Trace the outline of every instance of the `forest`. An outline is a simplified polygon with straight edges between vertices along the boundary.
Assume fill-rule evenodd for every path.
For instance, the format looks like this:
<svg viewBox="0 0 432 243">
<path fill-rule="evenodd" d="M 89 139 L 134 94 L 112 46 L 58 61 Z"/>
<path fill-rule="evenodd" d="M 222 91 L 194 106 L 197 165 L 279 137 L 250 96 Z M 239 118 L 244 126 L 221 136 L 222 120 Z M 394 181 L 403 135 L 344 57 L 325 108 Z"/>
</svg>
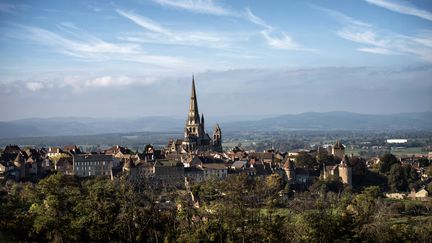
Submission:
<svg viewBox="0 0 432 243">
<path fill-rule="evenodd" d="M 42 180 L 36 184 L 10 181 L 2 184 L 0 191 L 0 241 L 39 241 L 62 242 L 105 241 L 144 242 L 355 242 L 432 242 L 432 201 L 392 200 L 383 197 L 379 186 L 368 186 L 356 191 L 333 178 L 318 181 L 302 192 L 286 182 L 277 174 L 266 177 L 250 177 L 244 174 L 231 175 L 223 180 L 210 180 L 190 186 L 190 190 L 165 186 L 154 187 L 149 180 L 134 184 L 126 178 L 117 178 L 113 180 L 102 178 L 81 179 L 56 173 Z"/>
</svg>

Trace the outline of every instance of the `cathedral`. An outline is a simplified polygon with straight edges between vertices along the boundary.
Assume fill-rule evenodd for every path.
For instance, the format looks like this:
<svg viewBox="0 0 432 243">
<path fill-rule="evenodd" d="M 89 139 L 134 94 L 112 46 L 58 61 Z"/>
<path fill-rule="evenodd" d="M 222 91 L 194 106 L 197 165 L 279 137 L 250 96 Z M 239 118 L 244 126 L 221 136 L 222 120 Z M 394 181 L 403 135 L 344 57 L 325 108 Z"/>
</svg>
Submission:
<svg viewBox="0 0 432 243">
<path fill-rule="evenodd" d="M 221 129 L 217 123 L 215 126 L 213 131 L 213 135 L 211 138 L 205 130 L 205 120 L 203 114 L 199 114 L 197 98 L 194 77 L 192 77 L 192 87 L 189 108 L 188 116 L 186 121 L 184 133 L 184 140 L 170 141 L 168 145 L 168 149 L 170 152 L 181 153 L 192 153 L 194 152 L 211 150 L 218 151 L 222 151 L 222 134 Z"/>
</svg>

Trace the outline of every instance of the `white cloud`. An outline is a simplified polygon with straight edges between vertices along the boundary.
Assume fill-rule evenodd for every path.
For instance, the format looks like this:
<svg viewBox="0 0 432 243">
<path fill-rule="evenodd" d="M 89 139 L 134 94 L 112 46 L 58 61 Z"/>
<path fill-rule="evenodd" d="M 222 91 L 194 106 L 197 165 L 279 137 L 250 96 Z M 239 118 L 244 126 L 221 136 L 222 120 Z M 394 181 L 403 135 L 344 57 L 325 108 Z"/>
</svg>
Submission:
<svg viewBox="0 0 432 243">
<path fill-rule="evenodd" d="M 357 50 L 364 52 L 372 53 L 376 54 L 391 55 L 396 54 L 396 53 L 387 49 L 383 48 L 382 48 L 376 47 L 378 48 L 358 48 Z"/>
<path fill-rule="evenodd" d="M 138 14 L 122 10 L 116 10 L 119 14 L 147 30 L 148 32 L 135 33 L 124 34 L 118 37 L 120 40 L 138 43 L 147 43 L 166 44 L 175 45 L 198 46 L 217 48 L 227 47 L 237 39 L 242 39 L 238 35 L 230 37 L 231 34 L 217 32 L 190 31 L 172 30 L 164 27 L 155 21 Z"/>
<path fill-rule="evenodd" d="M 167 6 L 179 9 L 182 9 L 198 13 L 204 13 L 216 15 L 221 15 L 239 18 L 246 20 L 265 29 L 260 32 L 269 46 L 273 48 L 288 50 L 295 50 L 310 51 L 311 49 L 301 47 L 298 43 L 294 42 L 291 36 L 284 32 L 277 33 L 274 27 L 268 24 L 262 19 L 253 13 L 249 8 L 245 8 L 245 12 L 237 12 L 229 10 L 218 5 L 212 0 L 152 0 L 155 2 L 163 6 Z M 203 40 L 202 38 L 195 39 L 183 38 L 180 36 L 187 36 L 191 37 L 191 35 L 172 35 L 172 32 L 168 32 L 171 36 L 175 38 L 179 44 L 190 43 Z M 145 18 L 143 20 L 144 24 L 140 24 L 139 16 L 135 16 L 133 21 L 147 29 L 152 30 L 152 29 L 148 27 L 149 23 L 159 27 L 161 27 L 154 22 Z M 154 28 L 153 32 L 163 33 L 162 31 L 158 31 L 159 28 Z M 226 47 L 226 45 L 215 44 L 218 47 Z M 167 43 L 165 39 L 160 42 Z M 276 37 L 273 35 L 278 35 L 281 37 Z M 211 36 L 209 40 L 214 40 Z M 207 39 L 209 36 L 205 36 Z M 137 41 L 137 38 L 133 39 Z M 220 43 L 220 40 L 216 41 Z M 214 47 L 215 45 L 210 45 Z"/>
<path fill-rule="evenodd" d="M 127 18 L 135 23 L 140 26 L 151 31 L 164 34 L 167 35 L 171 35 L 170 31 L 164 28 L 157 23 L 149 19 L 142 16 L 129 11 L 126 11 L 117 9 L 116 11 L 121 15 Z"/>
<path fill-rule="evenodd" d="M 426 20 L 432 21 L 432 13 L 425 10 L 420 9 L 413 6 L 410 6 L 406 4 L 402 4 L 385 0 L 364 0 L 369 3 L 398 13 L 415 16 Z"/>
<path fill-rule="evenodd" d="M 288 33 L 282 32 L 278 33 L 275 28 L 267 24 L 264 20 L 252 13 L 252 11 L 248 8 L 246 8 L 245 18 L 249 21 L 255 24 L 265 28 L 265 29 L 260 32 L 267 44 L 268 45 L 273 48 L 287 50 L 312 51 L 312 49 L 303 48 L 300 44 L 294 41 L 292 37 L 287 34 Z"/>
<path fill-rule="evenodd" d="M 172 7 L 172 8 L 181 9 L 197 13 L 199 13 L 217 15 L 236 15 L 236 14 L 229 10 L 223 7 L 216 4 L 215 1 L 211 0 L 153 0 L 153 2 L 157 3 L 163 6 Z"/>
<path fill-rule="evenodd" d="M 25 84 L 27 88 L 31 91 L 37 91 L 43 88 L 45 86 L 42 83 L 38 82 L 29 82 Z"/>
<path fill-rule="evenodd" d="M 248 8 L 246 8 L 245 13 L 245 15 L 246 19 L 253 23 L 263 27 L 270 30 L 274 28 L 273 27 L 265 23 L 265 21 L 260 18 L 252 13 L 252 11 Z"/>
<path fill-rule="evenodd" d="M 71 34 L 76 36 L 75 40 L 42 28 L 25 26 L 19 26 L 19 32 L 12 33 L 12 37 L 31 40 L 43 45 L 52 47 L 57 51 L 61 53 L 88 61 L 89 60 L 103 61 L 114 60 L 137 62 L 166 67 L 173 67 L 184 64 L 183 60 L 177 57 L 169 56 L 152 55 L 148 54 L 137 43 L 117 43 L 107 42 L 90 35 L 82 35 L 79 33 Z M 72 32 L 72 30 L 67 32 Z"/>
<path fill-rule="evenodd" d="M 53 90 L 57 92 L 61 90 L 74 93 L 80 93 L 89 90 L 129 87 L 135 86 L 139 87 L 152 85 L 153 84 L 160 79 L 155 76 L 145 76 L 107 75 L 95 76 L 90 74 L 71 76 L 73 75 L 65 75 L 61 73 L 54 75 L 45 75 L 42 77 L 24 77 L 18 80 L 4 81 L 0 81 L 0 88 L 2 88 L 1 92 L 6 93 L 14 93 L 21 92 L 23 87 L 33 92 L 42 92 L 48 90 Z"/>
<path fill-rule="evenodd" d="M 384 47 L 388 46 L 388 40 L 381 40 L 377 38 L 376 33 L 371 30 L 368 29 L 362 30 L 355 28 L 350 27 L 352 28 L 347 28 L 337 32 L 338 35 L 343 38 L 348 40 L 364 44 L 369 44 L 373 46 Z"/>
<path fill-rule="evenodd" d="M 269 31 L 265 30 L 261 32 L 261 33 L 267 42 L 268 45 L 275 48 L 279 49 L 292 50 L 299 50 L 302 48 L 295 42 L 294 42 L 292 38 L 285 33 L 281 33 L 281 37 L 275 37 L 270 35 Z"/>
<path fill-rule="evenodd" d="M 104 77 L 99 77 L 89 80 L 85 82 L 85 85 L 89 87 L 116 87 L 134 85 L 148 85 L 152 84 L 155 80 L 150 78 L 133 78 L 126 76 L 112 77 L 114 76 L 102 76 Z"/>
<path fill-rule="evenodd" d="M 335 17 L 343 23 L 344 27 L 335 33 L 339 36 L 344 39 L 368 46 L 357 48 L 358 51 L 384 55 L 401 54 L 413 56 L 420 58 L 428 62 L 432 62 L 432 41 L 430 41 L 432 36 L 431 32 L 424 32 L 416 36 L 403 35 L 389 31 L 379 29 L 370 24 L 359 21 L 333 10 L 328 10 L 324 9 L 324 11 Z"/>
</svg>

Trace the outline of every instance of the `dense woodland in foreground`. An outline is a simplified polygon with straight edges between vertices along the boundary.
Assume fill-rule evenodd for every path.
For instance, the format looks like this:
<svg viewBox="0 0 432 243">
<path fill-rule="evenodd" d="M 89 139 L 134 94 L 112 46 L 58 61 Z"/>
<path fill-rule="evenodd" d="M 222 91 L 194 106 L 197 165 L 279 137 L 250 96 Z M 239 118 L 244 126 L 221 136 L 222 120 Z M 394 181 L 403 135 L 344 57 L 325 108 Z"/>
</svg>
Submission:
<svg viewBox="0 0 432 243">
<path fill-rule="evenodd" d="M 265 178 L 251 178 L 244 175 L 232 175 L 224 180 L 211 180 L 191 187 L 191 193 L 181 188 L 159 187 L 151 188 L 149 183 L 134 184 L 123 178 L 112 180 L 97 178 L 82 180 L 75 177 L 53 174 L 36 184 L 26 183 L 7 182 L 0 187 L 0 241 L 51 241 L 58 242 L 81 241 L 176 242 L 362 242 L 432 242 L 432 201 L 426 202 L 406 200 L 391 200 L 383 198 L 379 187 L 373 186 L 365 187 L 357 193 L 344 186 L 337 180 L 318 181 L 303 192 L 297 192 L 276 174 Z M 199 202 L 199 206 L 191 200 L 191 194 Z"/>
</svg>

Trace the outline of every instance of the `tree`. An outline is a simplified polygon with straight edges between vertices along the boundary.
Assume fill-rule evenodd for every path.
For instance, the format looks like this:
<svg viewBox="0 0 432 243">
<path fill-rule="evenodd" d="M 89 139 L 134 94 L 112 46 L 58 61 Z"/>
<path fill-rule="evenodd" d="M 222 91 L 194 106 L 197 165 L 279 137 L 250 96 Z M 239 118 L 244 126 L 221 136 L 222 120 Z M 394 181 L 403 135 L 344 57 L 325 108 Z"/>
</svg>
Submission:
<svg viewBox="0 0 432 243">
<path fill-rule="evenodd" d="M 408 189 L 408 184 L 406 174 L 406 170 L 399 164 L 393 164 L 391 167 L 388 177 L 388 184 L 389 188 L 393 191 L 407 191 Z"/>
<path fill-rule="evenodd" d="M 371 186 L 364 189 L 361 194 L 356 195 L 351 203 L 348 207 L 348 211 L 354 214 L 355 219 L 360 225 L 371 221 L 371 217 L 373 216 L 376 211 L 376 200 L 380 194 L 380 190 L 378 186 Z"/>
<path fill-rule="evenodd" d="M 318 166 L 318 164 L 315 158 L 310 155 L 311 154 L 305 153 L 301 153 L 296 157 L 296 161 L 295 163 L 297 167 L 301 167 L 305 168 L 312 169 L 316 166 Z"/>
<path fill-rule="evenodd" d="M 404 168 L 405 172 L 405 176 L 407 183 L 409 187 L 409 189 L 413 188 L 417 188 L 419 185 L 420 180 L 419 182 L 420 177 L 415 168 L 414 168 L 410 165 L 405 165 Z"/>
<path fill-rule="evenodd" d="M 352 168 L 352 172 L 353 176 L 364 176 L 367 174 L 368 170 L 367 168 L 365 159 L 357 157 L 353 157 L 349 159 L 349 164 L 350 164 Z"/>
<path fill-rule="evenodd" d="M 380 168 L 380 172 L 385 173 L 389 172 L 392 166 L 392 165 L 400 163 L 398 159 L 392 154 L 385 154 L 381 159 Z"/>
<path fill-rule="evenodd" d="M 426 158 L 420 158 L 418 161 L 420 167 L 426 167 L 430 165 L 431 164 L 429 160 Z"/>
<path fill-rule="evenodd" d="M 340 177 L 335 175 L 330 176 L 324 180 L 318 180 L 313 184 L 309 187 L 309 190 L 313 192 L 318 192 L 322 194 L 324 194 L 330 191 L 338 193 L 342 192 L 344 188 L 344 186 Z"/>
</svg>

